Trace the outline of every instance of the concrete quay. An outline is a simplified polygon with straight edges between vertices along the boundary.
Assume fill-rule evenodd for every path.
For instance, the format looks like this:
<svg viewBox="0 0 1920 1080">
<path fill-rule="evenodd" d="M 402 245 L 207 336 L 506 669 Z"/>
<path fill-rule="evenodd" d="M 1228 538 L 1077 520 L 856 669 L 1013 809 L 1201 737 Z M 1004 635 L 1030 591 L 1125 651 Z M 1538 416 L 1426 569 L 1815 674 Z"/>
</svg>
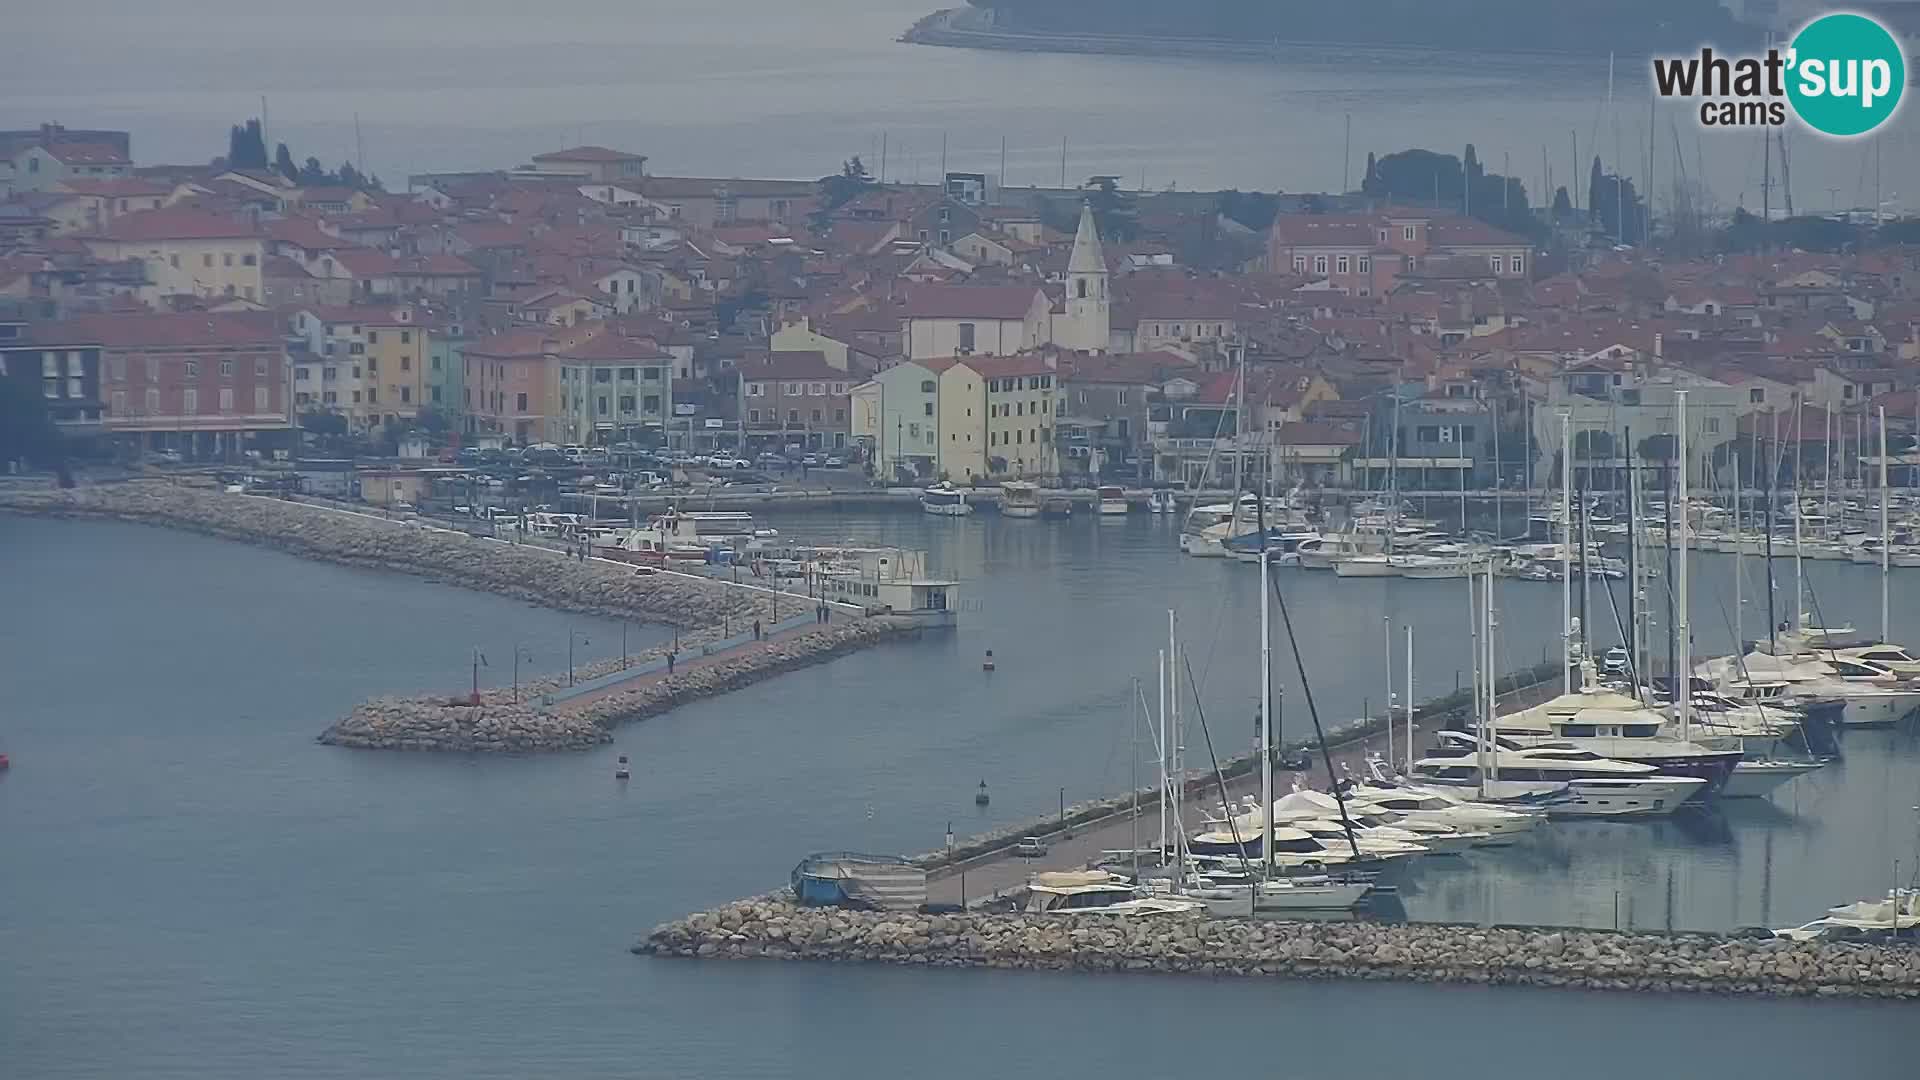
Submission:
<svg viewBox="0 0 1920 1080">
<path fill-rule="evenodd" d="M 1382 980 L 1475 985 L 1518 985 L 1595 990 L 1920 1000 L 1920 949 L 1903 945 L 1789 942 L 1762 931 L 1717 935 L 1622 933 L 1551 928 L 1325 922 L 1154 916 L 1133 918 L 1093 915 L 958 914 L 943 915 L 801 907 L 776 896 L 739 902 L 661 925 L 630 949 L 636 954 L 707 959 L 763 959 L 1080 972 L 1135 972 L 1298 979 Z"/>
</svg>

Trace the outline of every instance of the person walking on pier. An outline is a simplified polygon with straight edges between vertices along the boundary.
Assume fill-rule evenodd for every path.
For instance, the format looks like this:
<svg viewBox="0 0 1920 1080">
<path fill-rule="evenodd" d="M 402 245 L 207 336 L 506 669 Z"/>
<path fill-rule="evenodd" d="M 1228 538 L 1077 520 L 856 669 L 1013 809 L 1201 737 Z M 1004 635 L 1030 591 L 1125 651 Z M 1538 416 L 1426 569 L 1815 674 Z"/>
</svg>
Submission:
<svg viewBox="0 0 1920 1080">
<path fill-rule="evenodd" d="M 755 619 L 753 625 L 754 640 L 758 641 L 762 639 L 762 625 L 760 619 Z"/>
<path fill-rule="evenodd" d="M 670 651 L 667 656 L 667 669 L 670 676 L 674 674 L 676 661 L 676 652 Z"/>
</svg>

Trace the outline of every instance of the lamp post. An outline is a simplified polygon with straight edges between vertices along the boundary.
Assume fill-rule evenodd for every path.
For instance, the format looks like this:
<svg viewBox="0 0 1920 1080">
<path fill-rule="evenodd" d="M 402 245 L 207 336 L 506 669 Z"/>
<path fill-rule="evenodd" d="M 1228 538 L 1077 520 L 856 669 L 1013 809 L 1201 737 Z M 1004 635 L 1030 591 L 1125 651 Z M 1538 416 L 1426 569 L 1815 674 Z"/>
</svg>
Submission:
<svg viewBox="0 0 1920 1080">
<path fill-rule="evenodd" d="M 568 685 L 573 686 L 575 681 L 574 662 L 574 648 L 576 639 L 583 644 L 591 644 L 590 640 L 581 632 L 569 629 L 568 638 Z"/>
<path fill-rule="evenodd" d="M 518 678 L 519 666 L 523 656 L 529 664 L 533 661 L 530 651 L 516 643 L 513 658 L 513 700 L 517 703 L 519 699 Z"/>
</svg>

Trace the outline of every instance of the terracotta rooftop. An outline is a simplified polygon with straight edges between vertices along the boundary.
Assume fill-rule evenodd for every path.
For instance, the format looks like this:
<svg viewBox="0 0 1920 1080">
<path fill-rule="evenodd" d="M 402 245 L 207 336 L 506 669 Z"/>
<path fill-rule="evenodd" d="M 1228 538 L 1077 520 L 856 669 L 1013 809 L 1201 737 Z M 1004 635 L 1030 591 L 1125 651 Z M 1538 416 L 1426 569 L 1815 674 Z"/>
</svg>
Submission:
<svg viewBox="0 0 1920 1080">
<path fill-rule="evenodd" d="M 97 236 L 104 239 L 127 242 L 176 240 L 237 239 L 257 236 L 258 232 L 252 223 L 188 207 L 169 207 L 116 216 Z"/>
</svg>

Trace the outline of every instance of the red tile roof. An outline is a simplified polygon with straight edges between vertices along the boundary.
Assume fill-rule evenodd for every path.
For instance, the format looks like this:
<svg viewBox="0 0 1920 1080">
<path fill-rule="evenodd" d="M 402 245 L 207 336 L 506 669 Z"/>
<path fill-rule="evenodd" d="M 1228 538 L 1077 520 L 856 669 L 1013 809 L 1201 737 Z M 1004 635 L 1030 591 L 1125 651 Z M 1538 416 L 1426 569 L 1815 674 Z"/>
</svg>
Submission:
<svg viewBox="0 0 1920 1080">
<path fill-rule="evenodd" d="M 740 376 L 747 381 L 776 380 L 831 380 L 852 381 L 855 377 L 834 367 L 826 361 L 824 353 L 810 350 L 772 351 L 762 360 L 744 362 L 739 367 Z"/>
<path fill-rule="evenodd" d="M 924 285 L 914 288 L 907 298 L 903 313 L 908 318 L 1023 320 L 1033 308 L 1036 297 L 1044 295 L 1037 285 L 976 286 L 968 285 Z"/>
<path fill-rule="evenodd" d="M 136 177 L 98 179 L 69 178 L 59 182 L 59 187 L 74 194 L 108 198 L 164 196 L 174 190 L 171 186 Z"/>
<path fill-rule="evenodd" d="M 103 239 L 127 242 L 175 240 L 237 239 L 258 236 L 258 232 L 252 223 L 188 207 L 175 206 L 117 216 L 97 235 Z"/>
<path fill-rule="evenodd" d="M 96 343 L 108 348 L 147 348 L 252 345 L 277 349 L 284 348 L 280 319 L 273 312 L 241 312 L 223 313 L 191 312 L 183 313 L 93 315 L 34 326 L 35 339 L 43 342 Z"/>
<path fill-rule="evenodd" d="M 549 161 L 560 162 L 613 163 L 645 160 L 644 156 L 618 151 L 595 145 L 586 145 L 565 150 L 535 155 L 532 159 L 537 162 Z"/>
<path fill-rule="evenodd" d="M 84 142 L 56 142 L 43 147 L 48 154 L 65 165 L 131 165 L 130 159 L 116 147 L 108 144 Z"/>
<path fill-rule="evenodd" d="M 1013 356 L 999 357 L 973 356 L 963 358 L 964 363 L 984 377 L 995 378 L 1030 375 L 1051 374 L 1055 369 L 1044 356 L 1037 354 L 1022 354 Z"/>
</svg>

